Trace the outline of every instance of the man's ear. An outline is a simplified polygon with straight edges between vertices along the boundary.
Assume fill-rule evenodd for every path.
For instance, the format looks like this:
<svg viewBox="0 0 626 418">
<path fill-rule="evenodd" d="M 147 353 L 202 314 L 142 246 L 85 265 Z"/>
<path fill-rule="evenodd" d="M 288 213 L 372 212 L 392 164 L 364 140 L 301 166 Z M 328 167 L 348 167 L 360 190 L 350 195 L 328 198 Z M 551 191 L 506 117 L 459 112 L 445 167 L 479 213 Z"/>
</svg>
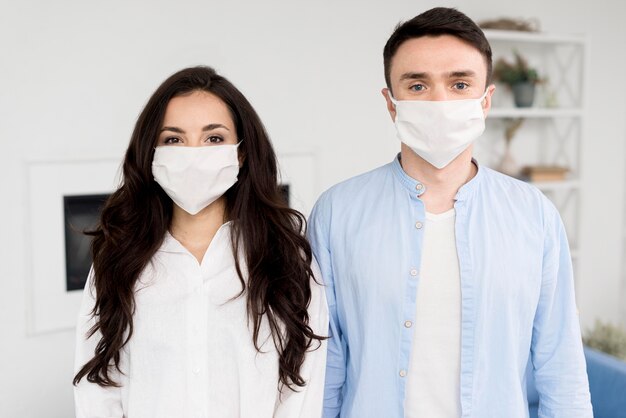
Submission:
<svg viewBox="0 0 626 418">
<path fill-rule="evenodd" d="M 391 100 L 392 94 L 390 89 L 388 88 L 382 88 L 381 92 L 386 101 L 386 106 L 391 118 L 393 122 L 395 122 L 396 112 L 395 106 Z"/>
<path fill-rule="evenodd" d="M 491 108 L 492 104 L 492 96 L 496 88 L 497 87 L 493 84 L 492 84 L 487 87 L 487 93 L 481 104 L 485 118 L 486 118 Z"/>
</svg>

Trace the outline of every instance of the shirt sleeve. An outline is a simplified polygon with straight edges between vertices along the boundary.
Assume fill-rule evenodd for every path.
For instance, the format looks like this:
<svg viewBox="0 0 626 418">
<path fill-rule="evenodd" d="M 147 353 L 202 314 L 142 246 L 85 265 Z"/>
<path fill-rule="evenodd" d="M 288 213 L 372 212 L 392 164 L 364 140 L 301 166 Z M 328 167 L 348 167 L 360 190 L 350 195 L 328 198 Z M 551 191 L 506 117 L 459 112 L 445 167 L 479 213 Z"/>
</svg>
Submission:
<svg viewBox="0 0 626 418">
<path fill-rule="evenodd" d="M 538 305 L 534 320 L 531 352 L 537 391 L 539 395 L 539 418 L 592 418 L 593 414 L 591 406 L 587 375 L 578 315 L 575 301 L 572 262 L 564 226 L 555 208 L 549 204 L 549 212 L 546 216 L 546 224 L 541 288 Z"/>
<path fill-rule="evenodd" d="M 85 375 L 74 389 L 74 394 L 76 418 L 123 418 L 122 397 L 122 387 L 102 387 L 97 384 L 89 382 Z M 93 269 L 92 269 L 85 285 L 77 326 L 76 337 L 75 368 L 74 372 L 77 373 L 94 355 L 96 346 L 101 338 L 101 334 L 97 332 L 87 339 L 88 333 L 95 321 L 92 311 L 95 304 L 95 291 L 92 287 Z M 122 386 L 123 377 L 114 366 L 110 372 L 112 379 Z M 127 362 L 125 349 L 122 349 L 120 367 L 124 372 Z"/>
<path fill-rule="evenodd" d="M 309 221 L 308 237 L 311 243 L 313 251 L 319 265 L 324 282 L 329 312 L 329 336 L 324 395 L 323 418 L 334 418 L 339 417 L 342 404 L 342 396 L 346 375 L 346 354 L 347 348 L 343 337 L 338 318 L 336 298 L 332 265 L 332 257 L 329 244 L 330 232 L 330 220 L 329 207 L 325 199 L 328 195 L 323 195 L 314 208 Z"/>
<path fill-rule="evenodd" d="M 285 387 L 275 408 L 274 418 L 320 418 L 322 411 L 322 406 L 326 357 L 327 351 L 327 339 L 320 342 L 314 340 L 306 355 L 305 360 L 301 368 L 301 374 L 307 384 L 303 388 L 297 388 L 294 392 Z M 321 336 L 326 336 L 328 327 L 328 310 L 319 270 L 314 261 L 312 267 L 315 279 L 311 284 L 311 299 L 308 310 L 309 314 L 309 325 L 315 334 Z"/>
</svg>

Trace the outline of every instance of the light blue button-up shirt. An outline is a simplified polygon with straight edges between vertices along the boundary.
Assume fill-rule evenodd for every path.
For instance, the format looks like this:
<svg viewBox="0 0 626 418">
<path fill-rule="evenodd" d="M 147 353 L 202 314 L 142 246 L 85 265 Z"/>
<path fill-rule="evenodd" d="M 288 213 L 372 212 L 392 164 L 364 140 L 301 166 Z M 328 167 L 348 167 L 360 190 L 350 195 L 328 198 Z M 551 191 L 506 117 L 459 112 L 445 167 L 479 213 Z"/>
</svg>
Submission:
<svg viewBox="0 0 626 418">
<path fill-rule="evenodd" d="M 533 373 L 540 396 L 539 416 L 546 418 L 590 418 L 592 413 L 574 293 L 571 259 L 564 227 L 556 209 L 535 187 L 480 166 L 476 176 L 461 188 L 455 198 L 456 222 L 455 229 L 462 293 L 460 397 L 463 418 L 521 418 L 529 416 L 526 389 L 528 369 Z M 320 197 L 311 216 L 308 234 L 325 281 L 331 317 L 323 417 L 374 418 L 404 417 L 405 386 L 414 330 L 403 325 L 415 320 L 424 230 L 416 224 L 425 220 L 425 207 L 419 196 L 426 190 L 422 183 L 406 175 L 397 157 L 392 163 L 334 186 Z"/>
</svg>

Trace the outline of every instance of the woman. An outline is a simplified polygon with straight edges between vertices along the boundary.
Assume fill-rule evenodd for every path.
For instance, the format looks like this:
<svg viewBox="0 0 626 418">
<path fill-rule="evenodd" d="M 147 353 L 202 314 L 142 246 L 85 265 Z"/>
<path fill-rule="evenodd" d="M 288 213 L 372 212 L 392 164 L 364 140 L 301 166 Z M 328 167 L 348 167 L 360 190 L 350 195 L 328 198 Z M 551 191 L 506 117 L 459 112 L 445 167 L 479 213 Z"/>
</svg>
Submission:
<svg viewBox="0 0 626 418">
<path fill-rule="evenodd" d="M 123 183 L 106 204 L 92 243 L 93 267 L 86 286 L 78 327 L 75 390 L 77 417 L 257 417 L 319 417 L 321 413 L 326 350 L 324 339 L 328 323 L 327 308 L 319 274 L 303 232 L 305 225 L 304 217 L 284 204 L 278 190 L 276 158 L 264 126 L 248 101 L 230 82 L 205 66 L 182 70 L 165 81 L 155 92 L 138 118 L 123 165 Z"/>
</svg>

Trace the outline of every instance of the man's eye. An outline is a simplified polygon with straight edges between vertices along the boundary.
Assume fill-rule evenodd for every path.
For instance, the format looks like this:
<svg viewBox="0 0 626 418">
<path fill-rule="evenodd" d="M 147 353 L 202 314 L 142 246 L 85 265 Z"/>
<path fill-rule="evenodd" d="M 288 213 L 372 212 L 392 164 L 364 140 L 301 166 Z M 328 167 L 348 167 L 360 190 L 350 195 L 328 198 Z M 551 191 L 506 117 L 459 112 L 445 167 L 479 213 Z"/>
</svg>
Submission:
<svg viewBox="0 0 626 418">
<path fill-rule="evenodd" d="M 411 90 L 416 91 L 423 91 L 425 88 L 425 86 L 421 84 L 415 84 L 410 87 Z"/>
<path fill-rule="evenodd" d="M 213 135 L 214 136 L 210 136 L 207 138 L 207 142 L 214 143 L 224 142 L 222 137 Z"/>
<path fill-rule="evenodd" d="M 455 83 L 454 86 L 456 89 L 461 90 L 465 89 L 470 86 L 466 83 L 462 82 L 457 82 L 459 83 Z"/>
<path fill-rule="evenodd" d="M 164 140 L 164 144 L 176 144 L 181 142 L 179 138 L 175 137 L 168 137 Z"/>
</svg>

